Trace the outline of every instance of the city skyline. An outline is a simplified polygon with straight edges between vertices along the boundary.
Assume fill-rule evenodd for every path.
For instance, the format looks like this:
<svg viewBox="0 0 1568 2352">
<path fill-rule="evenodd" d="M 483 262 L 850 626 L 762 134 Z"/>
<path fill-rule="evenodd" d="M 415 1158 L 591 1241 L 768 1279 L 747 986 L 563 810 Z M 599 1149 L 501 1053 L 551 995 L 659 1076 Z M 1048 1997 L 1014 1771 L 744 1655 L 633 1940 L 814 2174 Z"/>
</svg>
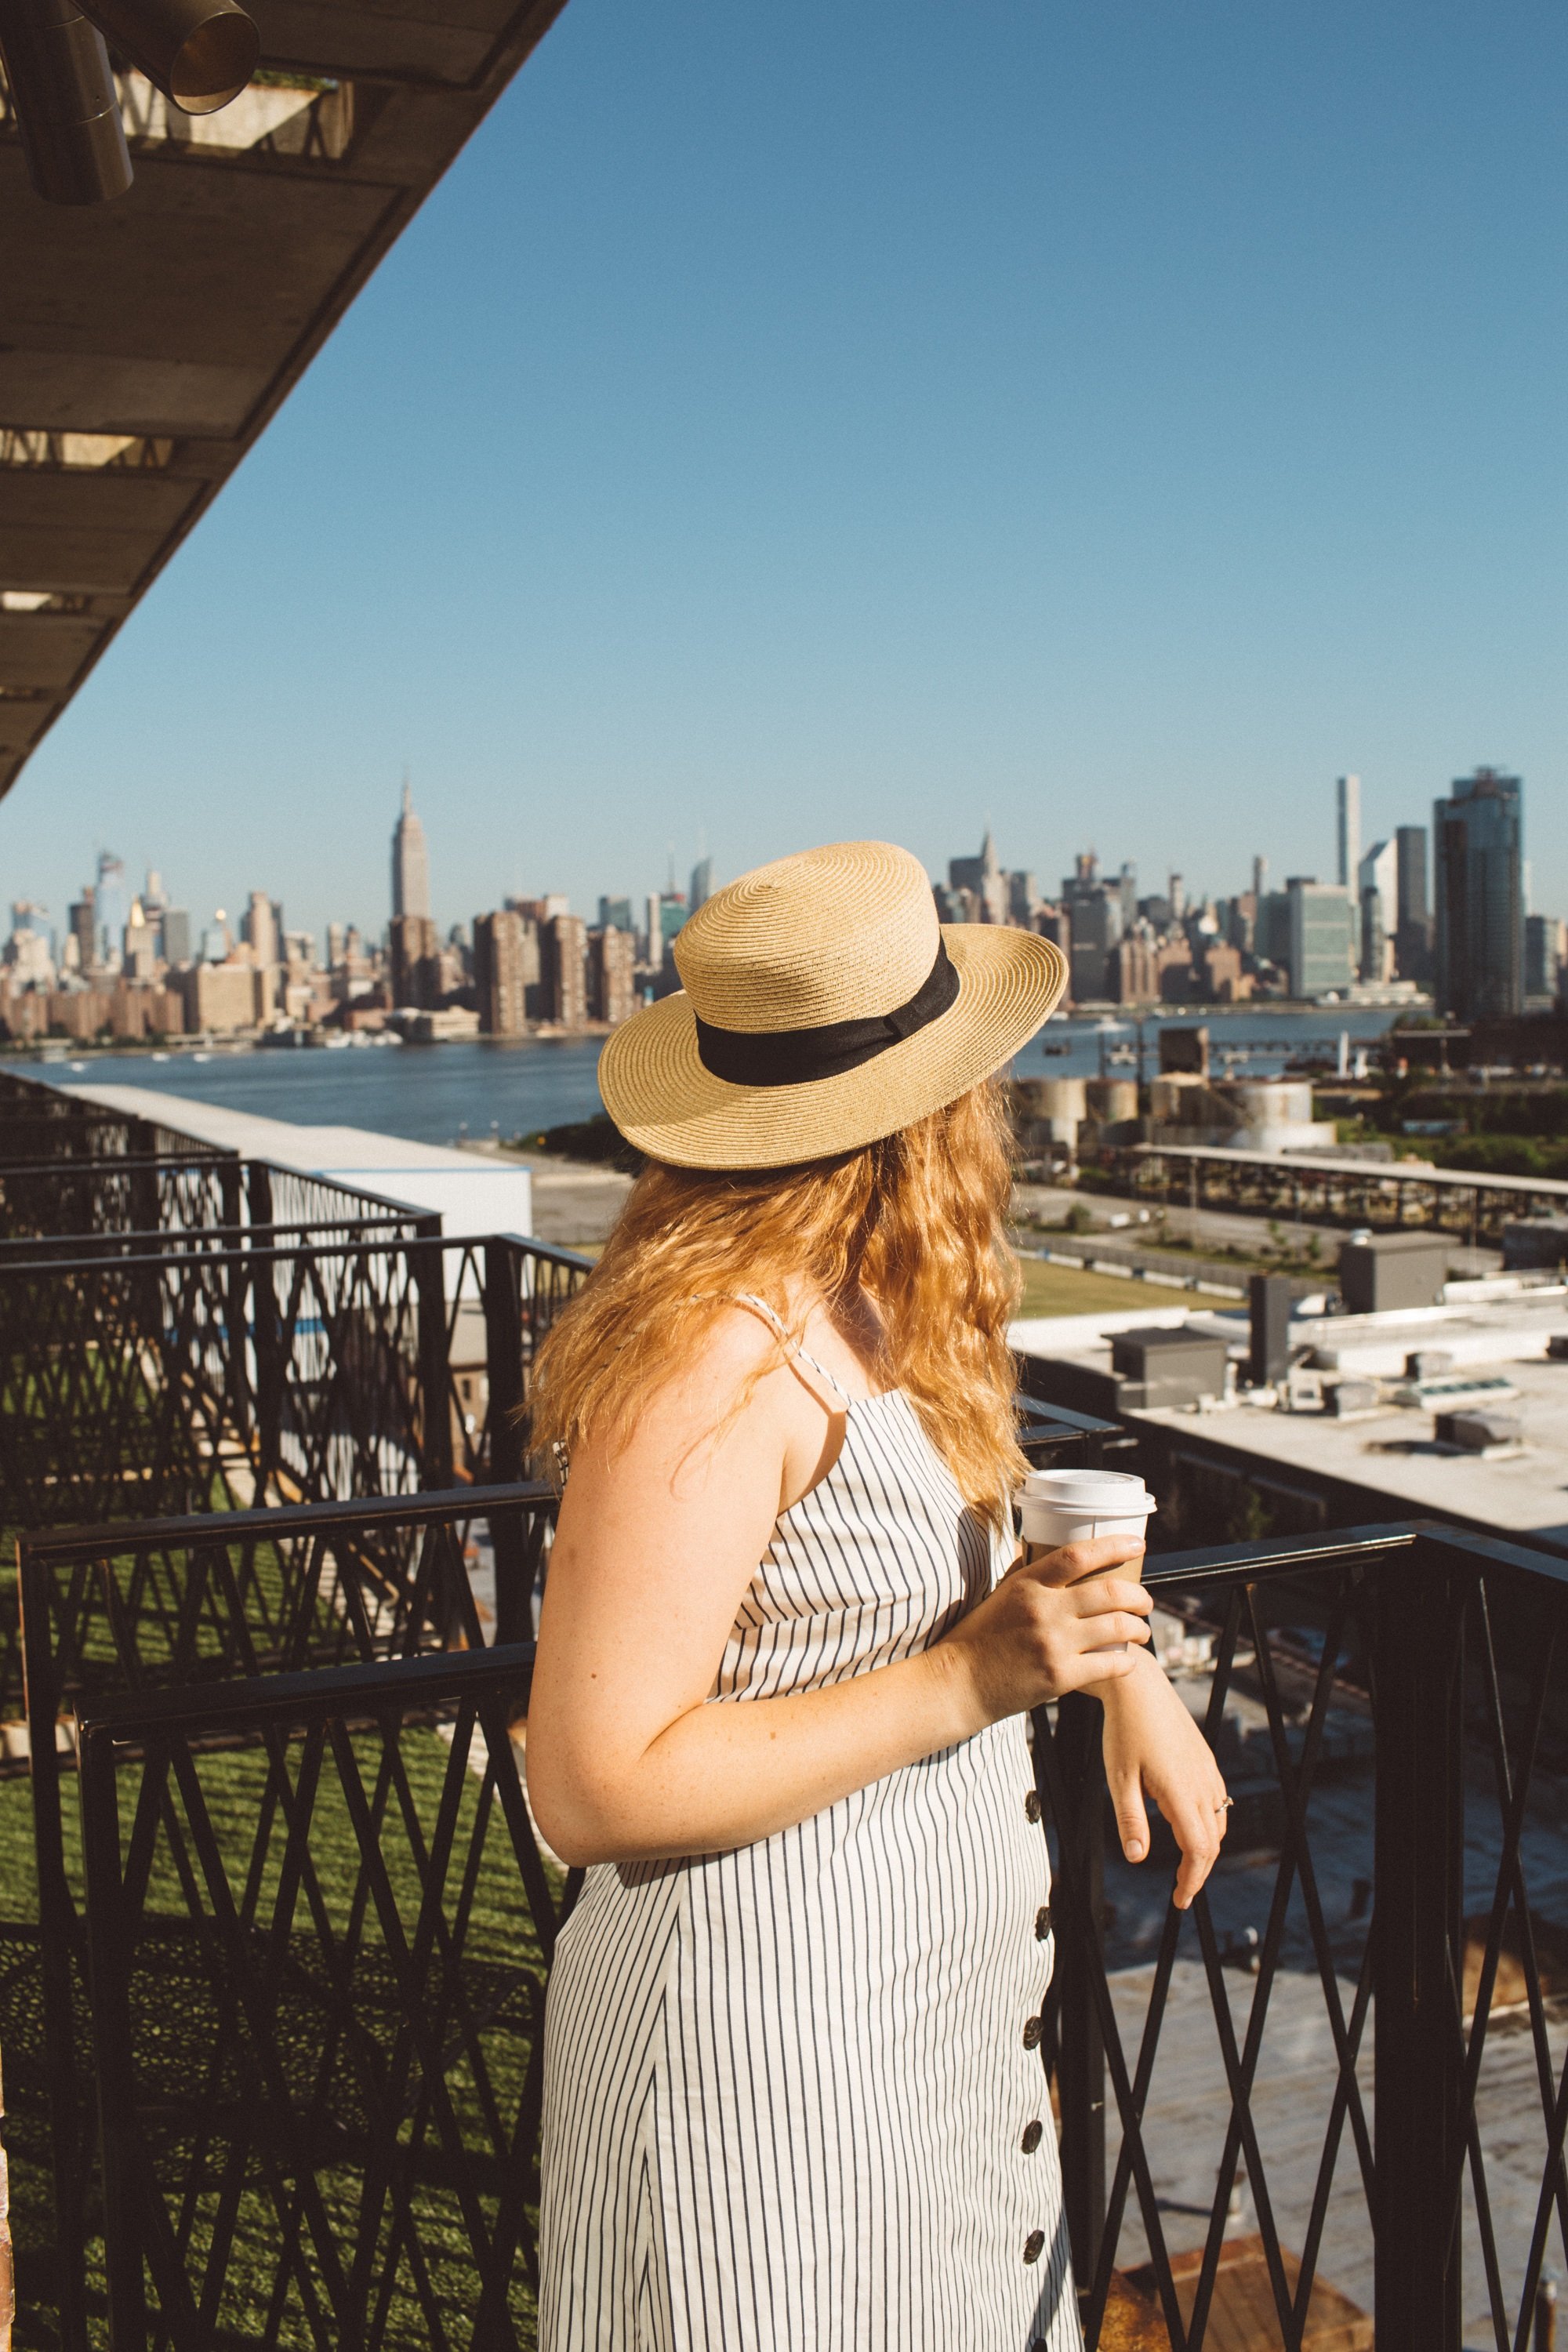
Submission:
<svg viewBox="0 0 1568 2352">
<path fill-rule="evenodd" d="M 1262 839 L 1278 870 L 1334 874 L 1321 780 L 1360 773 L 1364 839 L 1378 839 L 1480 761 L 1528 778 L 1537 899 L 1568 905 L 1568 750 L 1562 696 L 1564 315 L 1554 299 L 1568 161 L 1556 119 L 1568 18 L 1545 5 L 1313 12 L 1027 10 L 989 0 L 963 11 L 727 11 L 701 0 L 651 16 L 623 0 L 575 0 L 388 258 L 0 808 L 0 891 L 66 904 L 95 845 L 171 870 L 192 907 L 226 904 L 289 843 L 301 855 L 275 885 L 316 930 L 350 906 L 377 922 L 363 845 L 387 833 L 387 785 L 410 765 L 446 915 L 517 893 L 657 887 L 672 835 L 689 866 L 701 827 L 727 874 L 808 843 L 869 834 L 905 843 L 933 871 L 988 819 L 1012 858 L 1056 870 L 1088 806 L 1100 848 L 1232 887 L 1237 835 Z"/>
<path fill-rule="evenodd" d="M 548 897 L 591 921 L 610 903 L 634 911 L 621 928 L 641 929 L 646 903 L 671 892 L 693 907 L 733 875 L 721 866 L 699 828 L 689 874 L 674 843 L 665 844 L 660 880 L 601 875 L 580 892 L 561 888 L 549 875 L 535 875 L 529 888 L 506 885 L 487 904 L 461 905 L 442 887 L 443 865 L 405 771 L 392 837 L 389 889 L 379 895 L 369 879 L 374 861 L 366 855 L 354 883 L 334 897 L 322 920 L 306 919 L 298 877 L 272 877 L 267 894 L 291 916 L 290 930 L 311 933 L 324 953 L 329 931 L 353 926 L 367 939 L 384 943 L 400 913 L 427 920 L 440 938 L 500 904 Z M 1293 863 L 1257 841 L 1231 851 L 1235 873 L 1217 877 L 1193 870 L 1186 860 L 1159 866 L 1093 838 L 1068 840 L 1017 861 L 1017 870 L 1042 877 L 1042 895 L 1052 896 L 1051 878 L 1088 856 L 1137 877 L 1142 896 L 1177 879 L 1192 902 L 1235 898 L 1257 887 L 1259 866 L 1281 889 L 1293 873 L 1315 884 L 1349 887 L 1359 904 L 1371 854 L 1384 852 L 1395 900 L 1408 893 L 1405 865 L 1397 863 L 1400 837 L 1432 831 L 1437 809 L 1465 778 L 1458 770 L 1431 791 L 1424 803 L 1372 827 L 1362 819 L 1363 780 L 1353 772 L 1341 773 L 1321 786 L 1322 855 Z M 115 875 L 115 913 L 100 929 L 122 927 L 131 904 L 147 894 L 133 877 L 143 871 L 160 905 L 175 903 L 163 885 L 169 866 L 153 862 L 141 868 L 111 849 L 97 849 L 93 860 L 100 891 L 105 868 Z M 87 874 L 58 908 L 25 886 L 0 887 L 7 928 L 13 905 L 29 907 L 46 929 L 63 938 L 73 902 L 92 876 Z M 246 888 L 235 887 L 211 908 L 179 898 L 196 943 L 207 925 L 245 902 Z M 955 814 L 941 854 L 923 860 L 936 887 L 955 862 L 979 864 L 952 845 L 975 820 Z M 1528 843 L 1524 844 L 1522 912 L 1558 913 L 1535 887 Z M 1478 761 L 1470 772 L 1478 776 L 1506 772 L 1496 762 Z M 1344 860 L 1348 838 L 1352 848 L 1348 885 Z M 986 819 L 983 832 L 989 840 L 997 829 Z M 364 903 L 381 894 L 380 912 Z M 1346 831 L 1347 786 L 1352 824 Z"/>
<path fill-rule="evenodd" d="M 0 1032 L 12 1039 L 285 1031 L 298 1036 L 393 1026 L 426 1040 L 617 1026 L 641 1003 L 680 985 L 674 949 L 683 926 L 720 884 L 703 836 L 685 889 L 678 887 L 672 845 L 664 890 L 598 894 L 596 920 L 574 911 L 565 892 L 514 895 L 441 930 L 433 916 L 428 845 L 406 773 L 391 839 L 390 916 L 383 929 L 334 919 L 324 938 L 288 922 L 283 901 L 252 887 L 237 927 L 219 908 L 197 933 L 152 868 L 134 896 L 121 859 L 104 852 L 58 935 L 37 899 L 18 899 L 0 959 Z M 1335 881 L 1300 873 L 1270 877 L 1268 854 L 1253 851 L 1249 888 L 1215 895 L 1172 869 L 1147 889 L 1133 860 L 1103 864 L 1094 847 L 1078 850 L 1058 889 L 1034 869 L 1004 866 L 989 825 L 977 853 L 957 852 L 931 884 L 942 922 L 1008 925 L 1049 936 L 1068 956 L 1069 1005 L 1236 1005 L 1254 999 L 1430 1006 L 1462 1022 L 1568 1007 L 1568 923 L 1528 909 L 1522 778 L 1481 766 L 1433 802 L 1431 829 L 1410 822 L 1363 849 L 1360 776 L 1342 773 L 1333 786 Z"/>
</svg>

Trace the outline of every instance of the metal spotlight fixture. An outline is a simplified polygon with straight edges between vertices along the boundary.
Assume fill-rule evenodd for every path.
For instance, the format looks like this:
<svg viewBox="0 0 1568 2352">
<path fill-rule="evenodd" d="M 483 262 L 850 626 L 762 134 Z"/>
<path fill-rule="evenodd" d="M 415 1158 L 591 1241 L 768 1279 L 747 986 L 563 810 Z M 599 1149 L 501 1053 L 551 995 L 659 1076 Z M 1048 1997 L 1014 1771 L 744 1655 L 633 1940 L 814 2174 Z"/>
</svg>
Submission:
<svg viewBox="0 0 1568 2352">
<path fill-rule="evenodd" d="M 127 190 L 133 177 L 119 112 L 107 41 L 181 110 L 196 116 L 216 111 L 240 94 L 256 70 L 260 41 L 252 19 L 232 0 L 89 0 L 85 9 L 71 0 L 0 0 L 0 47 L 33 189 L 47 202 L 74 205 L 102 202 Z"/>
<path fill-rule="evenodd" d="M 240 94 L 255 71 L 259 53 L 259 37 L 253 21 L 234 0 L 87 0 L 87 11 L 107 40 L 184 112 L 199 116 L 220 110 Z"/>
</svg>

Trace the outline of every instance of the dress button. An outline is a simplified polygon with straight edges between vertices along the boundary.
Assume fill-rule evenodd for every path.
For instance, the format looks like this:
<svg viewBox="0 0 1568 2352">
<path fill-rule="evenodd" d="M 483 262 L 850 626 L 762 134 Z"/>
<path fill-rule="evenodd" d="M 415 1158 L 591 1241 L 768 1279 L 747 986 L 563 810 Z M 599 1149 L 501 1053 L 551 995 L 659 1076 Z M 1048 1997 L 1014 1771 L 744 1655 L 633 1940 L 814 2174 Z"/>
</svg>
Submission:
<svg viewBox="0 0 1568 2352">
<path fill-rule="evenodd" d="M 1023 2257 L 1026 2263 L 1034 2263 L 1038 2258 L 1045 2245 L 1045 2232 L 1037 2229 L 1026 2239 L 1023 2252 Z"/>
<path fill-rule="evenodd" d="M 1040 2119 L 1030 2120 L 1024 2132 L 1022 2139 L 1022 2149 L 1025 2154 L 1032 2155 L 1039 2146 L 1043 2134 L 1043 2126 Z"/>
<path fill-rule="evenodd" d="M 1025 1809 L 1026 1819 L 1032 1823 L 1039 1822 L 1041 1816 L 1041 1803 L 1037 1790 L 1031 1789 L 1026 1794 L 1025 1800 Z"/>
<path fill-rule="evenodd" d="M 1037 1940 L 1044 1940 L 1052 1934 L 1052 1914 L 1049 1905 L 1040 1906 L 1037 1913 L 1035 1927 L 1035 1936 Z"/>
<path fill-rule="evenodd" d="M 1043 2036 L 1044 2026 L 1042 2018 L 1036 2014 L 1027 2020 L 1023 2030 L 1023 2041 L 1025 2048 L 1031 2051 L 1038 2045 Z"/>
</svg>

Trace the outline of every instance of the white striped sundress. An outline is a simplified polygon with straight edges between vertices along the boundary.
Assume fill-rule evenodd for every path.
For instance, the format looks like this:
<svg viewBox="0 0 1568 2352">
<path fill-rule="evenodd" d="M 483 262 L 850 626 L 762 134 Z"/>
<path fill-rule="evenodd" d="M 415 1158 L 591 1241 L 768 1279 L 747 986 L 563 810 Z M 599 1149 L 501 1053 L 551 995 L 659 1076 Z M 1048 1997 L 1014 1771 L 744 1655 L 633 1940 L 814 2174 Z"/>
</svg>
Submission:
<svg viewBox="0 0 1568 2352">
<path fill-rule="evenodd" d="M 1047 1864 L 1021 1717 L 878 1780 L 795 1827 L 738 1850 L 694 1859 L 593 1867 L 558 1945 L 546 2008 L 541 2204 L 540 2352 L 1076 2352 L 1081 2347 L 1037 2020 L 1050 1971 Z M 711 1696 L 733 1704 L 835 1683 L 928 1647 L 987 1591 L 1008 1557 L 969 1507 L 905 1395 L 847 1400 L 840 1456 L 815 1490 L 783 1514 L 731 1633 Z"/>
</svg>

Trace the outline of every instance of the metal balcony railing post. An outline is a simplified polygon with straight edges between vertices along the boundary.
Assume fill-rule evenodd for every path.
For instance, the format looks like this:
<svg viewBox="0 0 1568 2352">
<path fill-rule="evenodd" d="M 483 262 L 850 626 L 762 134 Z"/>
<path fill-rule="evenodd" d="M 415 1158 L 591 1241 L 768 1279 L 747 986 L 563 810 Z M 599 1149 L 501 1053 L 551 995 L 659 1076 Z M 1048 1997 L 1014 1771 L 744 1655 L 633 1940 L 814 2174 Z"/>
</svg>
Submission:
<svg viewBox="0 0 1568 2352">
<path fill-rule="evenodd" d="M 249 1221 L 252 1226 L 268 1227 L 274 1223 L 273 1198 L 270 1169 L 266 1162 L 252 1160 L 246 1164 L 246 1187 Z"/>
<path fill-rule="evenodd" d="M 417 1300 L 417 1341 L 420 1392 L 419 1433 L 421 1486 L 427 1489 L 448 1487 L 455 1483 L 448 1339 L 444 1276 L 444 1253 L 439 1244 L 419 1240 L 408 1246 Z"/>
<path fill-rule="evenodd" d="M 281 1324 L 273 1264 L 268 1256 L 252 1269 L 249 1286 L 249 1316 L 255 1370 L 254 1391 L 256 1496 L 258 1500 L 265 1495 L 282 1459 L 282 1421 L 285 1378 Z M 256 1244 L 268 1251 L 273 1245 L 274 1201 L 270 1169 L 266 1163 L 251 1161 L 246 1169 L 246 1190 L 251 1228 L 261 1228 Z"/>
<path fill-rule="evenodd" d="M 1462 1598 L 1459 1577 L 1437 1546 L 1419 1541 L 1407 1552 L 1380 1563 L 1375 1596 L 1375 1909 L 1373 1922 L 1375 2155 L 1374 2204 L 1375 2326 L 1379 2352 L 1461 2352 L 1460 2258 L 1455 2218 L 1455 2189 L 1464 2155 L 1461 2115 L 1464 2042 L 1458 2005 L 1462 1963 L 1463 1812 Z"/>
<path fill-rule="evenodd" d="M 71 2234 L 82 2209 L 86 2169 L 90 2161 L 78 2098 L 76 1987 L 71 1958 L 76 1940 L 74 1903 L 65 1871 L 59 1759 L 55 1742 L 58 1694 L 45 1583 L 33 1569 L 25 1538 L 18 1547 L 18 1578 L 22 1604 L 24 1667 L 29 1728 L 30 1772 L 40 1928 L 44 1950 L 51 1956 L 42 1971 L 45 2058 L 49 2084 L 49 2126 L 59 2259 L 57 2284 L 60 2340 L 65 2352 L 89 2352 L 83 2262 Z"/>
<path fill-rule="evenodd" d="M 148 2317 L 142 2256 L 142 2157 L 138 2140 L 132 2052 L 133 2024 L 127 1991 L 127 1929 L 121 1877 L 121 1860 L 115 1759 L 110 1738 L 79 1738 L 89 1979 L 94 2011 L 94 2054 L 102 2156 L 102 2186 L 110 2352 L 141 2352 L 148 2341 Z"/>
<path fill-rule="evenodd" d="M 489 1466 L 485 1475 L 491 1483 L 512 1483 L 525 1476 L 524 1439 L 521 1417 L 524 1398 L 521 1315 L 522 1253 L 515 1241 L 493 1235 L 484 1244 L 484 1283 L 487 1358 Z M 532 1638 L 529 1602 L 532 1580 L 533 1551 L 529 1530 L 518 1514 L 505 1514 L 490 1523 L 495 1571 L 496 1642 L 502 1643 Z"/>
<path fill-rule="evenodd" d="M 237 1436 L 247 1445 L 252 1436 L 253 1422 L 248 1343 L 249 1328 L 249 1299 L 254 1276 L 237 1252 L 226 1273 L 225 1303 L 226 1328 L 224 1349 L 226 1399 Z M 237 1229 L 243 1222 L 242 1196 L 243 1171 L 237 1156 L 223 1161 L 219 1179 L 225 1225 Z"/>
<path fill-rule="evenodd" d="M 1106 2218 L 1105 2053 L 1094 1989 L 1095 1971 L 1103 1972 L 1104 1783 L 1101 1756 L 1102 1711 L 1099 1701 L 1081 1694 L 1068 1694 L 1058 1705 L 1055 1746 L 1067 1818 L 1057 1822 L 1060 1869 L 1053 1893 L 1055 1974 L 1059 1990 L 1058 2078 L 1064 2201 L 1076 2279 L 1086 2285 L 1095 2277 Z M 1044 1721 L 1037 1724 L 1037 1742 L 1050 1735 Z"/>
</svg>

